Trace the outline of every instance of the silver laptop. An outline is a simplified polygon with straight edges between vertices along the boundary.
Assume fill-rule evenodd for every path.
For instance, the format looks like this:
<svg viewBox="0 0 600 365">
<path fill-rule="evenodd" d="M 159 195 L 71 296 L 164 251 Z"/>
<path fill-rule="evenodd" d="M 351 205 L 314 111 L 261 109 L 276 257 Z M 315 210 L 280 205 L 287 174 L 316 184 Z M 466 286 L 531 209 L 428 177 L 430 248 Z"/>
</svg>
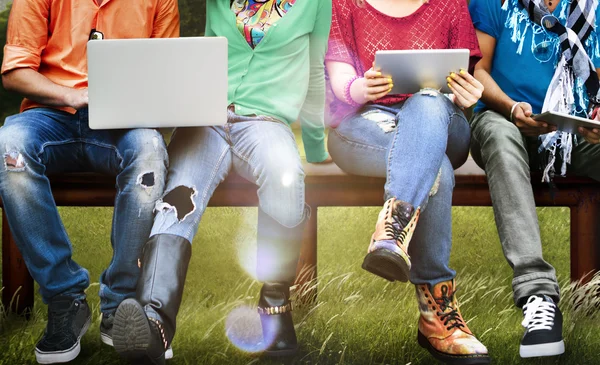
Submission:
<svg viewBox="0 0 600 365">
<path fill-rule="evenodd" d="M 439 89 L 444 93 L 451 93 L 451 91 L 447 86 L 446 78 L 452 72 L 459 72 L 460 69 L 468 70 L 470 51 L 467 49 L 426 49 L 422 50 L 395 50 L 377 51 L 375 57 L 375 66 L 381 68 L 382 75 L 391 76 L 393 80 L 394 86 L 389 94 L 413 94 L 424 88 L 430 88 Z"/>
<path fill-rule="evenodd" d="M 96 40 L 88 42 L 89 126 L 93 129 L 149 128 L 219 125 L 225 124 L 227 119 L 227 81 L 228 59 L 227 39 L 223 37 L 191 37 L 189 38 Z"/>
</svg>

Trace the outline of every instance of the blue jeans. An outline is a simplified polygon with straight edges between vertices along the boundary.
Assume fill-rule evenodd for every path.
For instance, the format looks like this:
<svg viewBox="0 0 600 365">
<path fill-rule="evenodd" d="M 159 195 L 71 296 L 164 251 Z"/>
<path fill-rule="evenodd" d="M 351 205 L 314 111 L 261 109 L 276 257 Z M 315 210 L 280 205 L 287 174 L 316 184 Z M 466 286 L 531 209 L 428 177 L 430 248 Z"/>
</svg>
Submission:
<svg viewBox="0 0 600 365">
<path fill-rule="evenodd" d="M 410 279 L 411 283 L 432 285 L 454 278 L 455 272 L 448 267 L 451 248 L 451 217 L 452 193 L 454 186 L 454 169 L 462 165 L 468 157 L 470 135 L 469 126 L 462 112 L 446 97 L 438 93 L 417 93 L 403 103 L 388 107 L 373 105 L 362 108 L 359 114 L 350 116 L 329 133 L 328 147 L 331 156 L 341 169 L 352 174 L 387 178 L 385 188 L 385 200 L 395 197 L 422 209 L 417 226 L 409 247 L 412 264 Z M 439 173 L 437 192 L 432 189 Z M 398 123 L 394 129 L 389 126 Z"/>
<path fill-rule="evenodd" d="M 17 245 L 34 280 L 39 284 L 42 297 L 46 304 L 55 295 L 80 296 L 89 285 L 89 273 L 72 259 L 72 247 L 63 225 L 51 192 L 48 175 L 70 172 L 94 172 L 116 176 L 116 195 L 111 238 L 113 257 L 109 266 L 100 277 L 100 287 L 101 309 L 103 313 L 112 313 L 123 299 L 134 296 L 139 272 L 137 261 L 142 246 L 148 237 L 152 223 L 154 203 L 162 194 L 166 174 L 167 160 L 166 148 L 162 137 L 157 131 L 147 129 L 125 130 L 91 130 L 88 125 L 87 109 L 72 115 L 62 111 L 46 108 L 35 108 L 7 118 L 4 125 L 0 130 L 0 145 L 4 150 L 4 168 L 0 169 L 0 192 L 10 227 Z"/>
<path fill-rule="evenodd" d="M 261 120 L 253 117 L 241 117 L 230 113 L 228 123 L 222 126 L 176 129 L 169 145 L 170 164 L 165 195 L 156 205 L 157 212 L 151 235 L 170 234 L 181 236 L 191 242 L 197 231 L 200 220 L 215 189 L 227 176 L 232 168 L 244 178 L 258 185 L 259 209 L 281 227 L 267 230 L 296 235 L 308 212 L 305 206 L 304 173 L 294 136 L 289 126 L 281 122 Z M 262 231 L 259 225 L 258 279 L 262 281 L 288 281 L 293 280 L 300 249 L 301 238 L 280 239 L 276 252 L 269 250 L 261 255 Z M 286 242 L 290 244 L 286 247 L 279 247 Z"/>
</svg>

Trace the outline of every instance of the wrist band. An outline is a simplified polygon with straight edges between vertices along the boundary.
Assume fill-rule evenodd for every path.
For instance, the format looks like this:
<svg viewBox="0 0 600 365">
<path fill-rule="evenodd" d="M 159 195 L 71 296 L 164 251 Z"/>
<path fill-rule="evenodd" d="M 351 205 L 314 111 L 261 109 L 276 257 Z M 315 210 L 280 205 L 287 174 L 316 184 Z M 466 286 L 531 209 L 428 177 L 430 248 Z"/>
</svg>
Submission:
<svg viewBox="0 0 600 365">
<path fill-rule="evenodd" d="M 344 89 L 344 101 L 348 104 L 352 106 L 360 106 L 363 104 L 358 103 L 352 99 L 351 94 L 351 87 L 354 81 L 362 77 L 356 75 L 352 77 L 347 81 L 347 82 Z"/>
<path fill-rule="evenodd" d="M 517 102 L 513 104 L 510 111 L 510 114 L 509 118 L 510 122 L 513 122 L 513 115 L 515 108 L 522 102 Z"/>
</svg>

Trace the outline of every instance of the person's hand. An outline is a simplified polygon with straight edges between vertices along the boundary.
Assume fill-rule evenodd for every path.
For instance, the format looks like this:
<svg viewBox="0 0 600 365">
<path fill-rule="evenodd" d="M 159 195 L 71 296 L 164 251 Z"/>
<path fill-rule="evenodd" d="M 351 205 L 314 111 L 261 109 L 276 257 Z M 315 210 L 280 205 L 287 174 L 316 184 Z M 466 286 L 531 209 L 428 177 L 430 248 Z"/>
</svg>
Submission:
<svg viewBox="0 0 600 365">
<path fill-rule="evenodd" d="M 514 109 L 512 116 L 513 123 L 519 128 L 522 134 L 526 136 L 535 137 L 544 134 L 549 133 L 556 130 L 556 127 L 545 122 L 541 121 L 537 121 L 531 118 L 532 114 L 532 108 L 530 104 L 525 102 L 520 102 Z"/>
<path fill-rule="evenodd" d="M 320 162 L 310 162 L 313 164 L 328 164 L 333 162 L 333 160 L 329 154 L 328 154 L 326 159 Z"/>
<path fill-rule="evenodd" d="M 597 128 L 590 129 L 588 128 L 579 127 L 578 129 L 580 134 L 588 143 L 592 144 L 596 144 L 600 143 L 600 130 Z"/>
<path fill-rule="evenodd" d="M 372 68 L 364 72 L 364 77 L 355 81 L 357 82 L 362 91 L 362 95 L 365 100 L 365 102 L 374 101 L 383 97 L 387 95 L 391 91 L 393 86 L 392 79 L 389 77 L 383 76 L 379 70 Z"/>
<path fill-rule="evenodd" d="M 463 109 L 468 108 L 475 104 L 481 98 L 484 88 L 480 82 L 467 72 L 461 69 L 459 73 L 451 73 L 447 79 L 448 85 L 454 96 L 454 102 L 459 108 Z"/>
<path fill-rule="evenodd" d="M 82 89 L 76 89 L 72 88 L 66 93 L 65 98 L 65 104 L 68 106 L 78 110 L 88 106 L 89 99 L 88 96 L 88 88 Z"/>
<path fill-rule="evenodd" d="M 600 120 L 600 106 L 596 106 L 593 110 L 591 114 L 590 119 L 595 120 Z"/>
</svg>

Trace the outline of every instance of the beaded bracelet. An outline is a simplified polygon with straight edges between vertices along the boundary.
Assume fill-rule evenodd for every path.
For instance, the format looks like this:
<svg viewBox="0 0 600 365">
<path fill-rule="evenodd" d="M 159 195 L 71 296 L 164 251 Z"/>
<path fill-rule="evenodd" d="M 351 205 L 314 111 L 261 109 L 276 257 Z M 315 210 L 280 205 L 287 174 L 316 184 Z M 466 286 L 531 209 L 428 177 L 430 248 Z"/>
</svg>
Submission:
<svg viewBox="0 0 600 365">
<path fill-rule="evenodd" d="M 352 99 L 350 90 L 353 83 L 353 82 L 362 77 L 355 75 L 347 81 L 347 82 L 344 89 L 344 98 L 346 103 L 352 106 L 359 106 L 363 104 L 358 103 Z"/>
</svg>

